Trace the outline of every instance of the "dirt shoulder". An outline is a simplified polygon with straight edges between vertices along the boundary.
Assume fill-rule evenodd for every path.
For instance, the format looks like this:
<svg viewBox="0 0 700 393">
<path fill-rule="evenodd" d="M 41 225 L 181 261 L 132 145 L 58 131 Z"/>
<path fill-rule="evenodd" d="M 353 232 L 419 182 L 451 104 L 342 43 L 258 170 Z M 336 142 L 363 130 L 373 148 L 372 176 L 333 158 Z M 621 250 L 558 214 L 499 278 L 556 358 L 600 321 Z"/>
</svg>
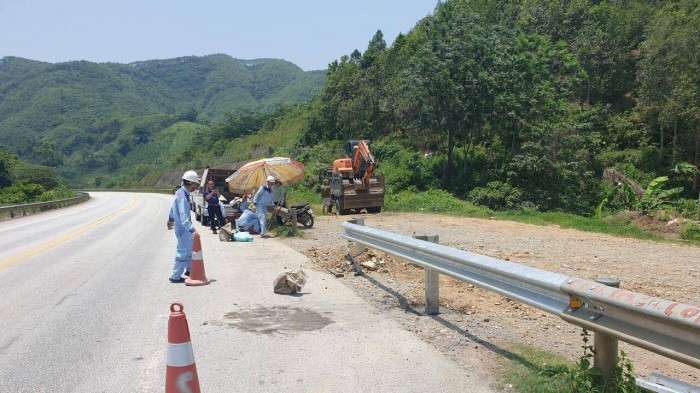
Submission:
<svg viewBox="0 0 700 393">
<path fill-rule="evenodd" d="M 381 311 L 436 347 L 468 369 L 480 363 L 497 376 L 501 356 L 498 351 L 507 351 L 516 343 L 541 348 L 575 360 L 582 354 L 581 329 L 539 310 L 444 276 L 440 277 L 440 316 L 422 316 L 424 305 L 424 273 L 422 269 L 390 256 L 370 250 L 356 257 L 357 262 L 374 261 L 378 270 L 365 270 L 366 275 L 356 277 L 348 260 L 340 223 L 356 217 L 363 217 L 366 226 L 407 236 L 424 235 L 438 235 L 440 244 L 528 266 L 586 279 L 611 278 L 619 280 L 622 288 L 692 305 L 700 305 L 700 289 L 697 284 L 700 273 L 700 248 L 680 244 L 643 241 L 590 233 L 550 226 L 536 226 L 505 221 L 466 218 L 416 213 L 383 213 L 371 215 L 345 216 L 317 216 L 314 228 L 303 230 L 303 237 L 276 238 L 310 258 L 309 267 L 325 271 L 330 268 L 345 275 L 338 278 Z M 619 348 L 627 353 L 637 374 L 643 378 L 655 373 L 700 386 L 700 370 L 621 342 Z"/>
</svg>

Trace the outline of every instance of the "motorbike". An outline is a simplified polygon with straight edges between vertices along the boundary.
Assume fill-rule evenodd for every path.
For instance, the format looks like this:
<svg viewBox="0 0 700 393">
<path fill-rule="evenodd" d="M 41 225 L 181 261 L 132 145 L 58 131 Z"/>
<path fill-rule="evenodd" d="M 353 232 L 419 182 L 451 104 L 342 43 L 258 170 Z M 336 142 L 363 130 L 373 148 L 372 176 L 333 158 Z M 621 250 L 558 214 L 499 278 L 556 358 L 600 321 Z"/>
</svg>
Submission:
<svg viewBox="0 0 700 393">
<path fill-rule="evenodd" d="M 314 221 L 314 216 L 313 211 L 310 206 L 310 204 L 304 204 L 300 205 L 292 206 L 289 209 L 280 208 L 275 214 L 275 219 L 279 225 L 283 225 L 287 223 L 292 221 L 292 211 L 296 212 L 297 219 L 297 223 L 302 224 L 304 227 L 309 228 L 313 227 Z"/>
</svg>

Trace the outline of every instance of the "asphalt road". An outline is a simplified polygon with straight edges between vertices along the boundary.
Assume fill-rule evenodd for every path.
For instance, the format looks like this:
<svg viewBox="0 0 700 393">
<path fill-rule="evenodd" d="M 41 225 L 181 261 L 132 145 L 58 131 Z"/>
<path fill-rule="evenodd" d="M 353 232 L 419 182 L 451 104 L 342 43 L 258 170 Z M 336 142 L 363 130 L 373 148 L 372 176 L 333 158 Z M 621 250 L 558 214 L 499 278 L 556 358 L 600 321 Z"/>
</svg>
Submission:
<svg viewBox="0 0 700 393">
<path fill-rule="evenodd" d="M 166 229 L 167 212 L 173 197 L 166 195 L 126 193 L 91 193 L 92 199 L 80 205 L 0 222 L 0 392 L 164 392 L 170 304 L 182 301 L 188 321 L 201 390 L 208 392 L 489 392 L 496 391 L 477 371 L 470 373 L 361 300 L 355 293 L 326 273 L 305 269 L 310 280 L 298 295 L 281 295 L 273 293 L 273 281 L 278 275 L 306 264 L 307 258 L 274 239 L 255 238 L 252 243 L 222 242 L 201 225 L 204 266 L 211 285 L 193 287 L 168 282 L 175 249 L 175 235 Z"/>
</svg>

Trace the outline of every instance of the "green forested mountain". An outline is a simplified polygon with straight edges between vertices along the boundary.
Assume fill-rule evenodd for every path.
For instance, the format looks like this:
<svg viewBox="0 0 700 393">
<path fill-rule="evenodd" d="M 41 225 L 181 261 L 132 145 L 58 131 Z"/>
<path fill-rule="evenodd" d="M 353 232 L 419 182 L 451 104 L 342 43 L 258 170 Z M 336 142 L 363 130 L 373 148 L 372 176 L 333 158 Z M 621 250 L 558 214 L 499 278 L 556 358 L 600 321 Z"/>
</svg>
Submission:
<svg viewBox="0 0 700 393">
<path fill-rule="evenodd" d="M 94 170 L 101 166 L 114 170 L 114 160 L 125 155 L 139 145 L 148 143 L 157 132 L 180 121 L 206 124 L 224 119 L 226 114 L 240 114 L 271 111 L 280 106 L 307 101 L 319 91 L 325 80 L 324 72 L 305 72 L 290 62 L 273 59 L 239 60 L 225 55 L 201 56 L 120 64 L 108 63 L 102 64 L 80 61 L 52 64 L 12 57 L 0 58 L 0 143 L 22 158 L 61 169 L 61 173 L 70 177 L 77 172 Z"/>
</svg>

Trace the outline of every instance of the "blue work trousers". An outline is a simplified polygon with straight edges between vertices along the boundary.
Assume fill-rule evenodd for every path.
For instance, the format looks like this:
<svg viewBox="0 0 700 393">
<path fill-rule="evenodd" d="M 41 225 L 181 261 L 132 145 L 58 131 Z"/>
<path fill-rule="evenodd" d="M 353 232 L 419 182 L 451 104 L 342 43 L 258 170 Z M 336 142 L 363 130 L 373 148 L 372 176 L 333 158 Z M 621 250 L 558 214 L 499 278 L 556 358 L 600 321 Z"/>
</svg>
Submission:
<svg viewBox="0 0 700 393">
<path fill-rule="evenodd" d="M 179 228 L 175 227 L 175 233 L 177 240 L 177 246 L 173 271 L 171 277 L 173 279 L 180 279 L 183 273 L 190 270 L 192 258 L 192 252 L 194 240 L 192 233 L 191 233 L 183 228 Z"/>
<path fill-rule="evenodd" d="M 263 206 L 257 206 L 256 212 L 255 213 L 258 218 L 260 225 L 260 232 L 261 234 L 265 234 L 267 229 L 267 208 Z"/>
</svg>

